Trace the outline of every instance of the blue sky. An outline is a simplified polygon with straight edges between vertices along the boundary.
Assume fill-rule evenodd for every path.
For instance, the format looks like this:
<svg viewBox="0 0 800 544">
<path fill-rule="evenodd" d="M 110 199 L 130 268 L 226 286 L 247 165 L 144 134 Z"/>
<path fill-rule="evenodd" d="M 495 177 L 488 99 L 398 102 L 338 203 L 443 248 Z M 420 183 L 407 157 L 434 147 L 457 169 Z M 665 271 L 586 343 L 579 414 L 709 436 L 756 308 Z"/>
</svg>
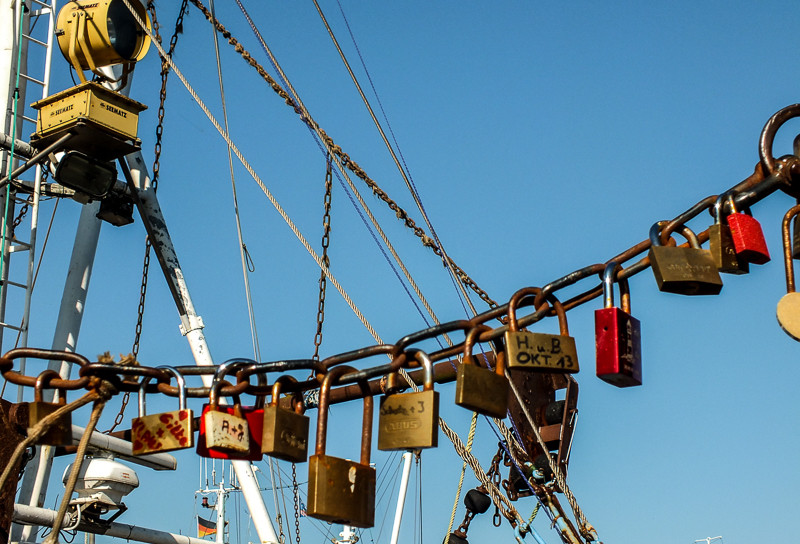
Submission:
<svg viewBox="0 0 800 544">
<path fill-rule="evenodd" d="M 650 226 L 738 183 L 754 170 L 760 129 L 774 111 L 798 101 L 796 42 L 787 30 L 800 11 L 794 2 L 433 3 L 412 1 L 401 3 L 349 2 L 341 4 L 427 211 L 449 255 L 499 302 L 521 287 L 544 284 L 582 266 L 603 261 L 646 238 Z M 775 306 L 785 289 L 780 247 L 780 219 L 795 200 L 781 193 L 770 196 L 751 210 L 763 225 L 773 260 L 743 276 L 723 276 L 725 287 L 719 297 L 687 297 L 659 293 L 649 269 L 631 279 L 633 314 L 642 321 L 644 386 L 619 390 L 594 377 L 593 316 L 600 299 L 569 312 L 569 325 L 580 352 L 580 413 L 570 465 L 569 484 L 603 542 L 673 544 L 722 535 L 726 544 L 774 540 L 791 530 L 800 478 L 794 464 L 800 441 L 796 428 L 797 344 L 776 325 Z M 224 144 L 175 77 L 170 79 L 159 197 L 215 360 L 252 356 Z M 314 118 L 418 223 L 422 221 L 334 49 L 312 3 L 243 2 Z M 293 112 L 222 41 L 222 58 L 232 137 L 310 241 L 320 248 L 325 158 Z M 306 357 L 313 353 L 318 269 L 239 164 L 235 167 L 245 242 L 257 268 L 251 277 L 263 360 Z M 426 326 L 373 242 L 339 184 L 334 182 L 330 268 L 386 342 Z M 118 229 L 104 224 L 78 351 L 87 355 L 129 352 L 136 318 L 144 234 L 139 218 L 134 225 Z M 200 462 L 193 452 L 181 452 L 179 474 L 137 471 L 145 485 L 129 496 L 123 522 L 193 533 L 193 491 L 199 487 Z M 461 303 L 439 261 L 413 237 L 377 199 L 364 195 L 443 322 L 466 316 Z M 76 202 L 61 203 L 45 261 L 46 282 L 36 296 L 30 345 L 49 346 L 78 211 Z M 461 463 L 443 435 L 438 449 L 422 453 L 423 542 L 440 543 L 448 525 Z M 146 364 L 191 364 L 191 357 L 162 277 L 152 268 L 140 358 Z M 174 58 L 207 104 L 220 113 L 211 27 L 191 6 Z M 371 344 L 371 338 L 329 285 L 323 356 Z M 152 49 L 135 74 L 131 96 L 149 106 L 139 125 L 145 158 L 151 162 L 158 100 L 158 61 Z M 332 455 L 357 456 L 359 405 L 334 407 L 328 441 Z M 218 17 L 263 65 L 269 65 L 235 4 L 218 2 Z M 369 87 L 336 2 L 320 2 L 364 88 Z M 470 542 L 514 542 L 510 527 L 493 528 L 488 513 L 471 522 Z M 465 437 L 470 414 L 452 404 L 453 384 L 441 386 L 442 416 Z M 485 420 L 479 423 L 474 453 L 487 467 L 498 441 Z M 777 135 L 774 154 L 788 153 L 799 124 L 790 121 Z M 394 499 L 384 528 L 363 534 L 362 542 L 388 542 Z M 168 38 L 178 7 L 160 5 L 161 32 Z M 71 85 L 65 61 L 54 63 L 55 91 Z M 548 543 L 560 541 L 542 513 L 534 525 Z M 316 527 L 303 520 L 303 543 L 326 541 Z M 392 470 L 398 458 L 374 451 L 379 470 Z M 690 226 L 703 231 L 712 220 L 703 213 Z M 524 516 L 535 506 L 529 497 L 515 504 Z M 241 542 L 256 539 L 243 520 Z M 549 319 L 532 330 L 556 331 Z M 171 407 L 152 398 L 149 410 Z M 400 538 L 412 542 L 412 522 Z M 477 483 L 468 471 L 464 490 Z M 421 492 L 414 483 L 408 501 Z M 405 519 L 415 520 L 411 503 Z"/>
</svg>

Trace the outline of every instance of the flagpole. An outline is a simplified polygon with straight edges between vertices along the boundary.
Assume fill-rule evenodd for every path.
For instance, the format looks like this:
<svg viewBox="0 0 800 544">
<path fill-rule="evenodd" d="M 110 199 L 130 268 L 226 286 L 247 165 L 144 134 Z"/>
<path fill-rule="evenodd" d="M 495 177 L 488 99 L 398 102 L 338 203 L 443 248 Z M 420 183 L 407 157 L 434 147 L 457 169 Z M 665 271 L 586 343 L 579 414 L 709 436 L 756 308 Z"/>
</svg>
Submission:
<svg viewBox="0 0 800 544">
<path fill-rule="evenodd" d="M 225 500 L 227 493 L 224 487 L 224 479 L 219 484 L 219 488 L 217 491 L 216 512 L 217 510 L 216 533 L 216 544 L 224 544 L 224 537 L 225 523 L 224 519 L 225 513 Z"/>
</svg>

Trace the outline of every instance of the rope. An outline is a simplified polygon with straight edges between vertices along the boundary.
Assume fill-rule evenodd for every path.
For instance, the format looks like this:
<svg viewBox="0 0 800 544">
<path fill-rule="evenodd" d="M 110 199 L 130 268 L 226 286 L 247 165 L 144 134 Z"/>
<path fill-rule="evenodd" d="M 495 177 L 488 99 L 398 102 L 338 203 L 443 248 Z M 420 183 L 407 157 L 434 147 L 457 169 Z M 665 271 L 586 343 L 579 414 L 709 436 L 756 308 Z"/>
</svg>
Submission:
<svg viewBox="0 0 800 544">
<path fill-rule="evenodd" d="M 462 464 L 461 472 L 450 520 L 446 534 L 449 535 L 452 531 L 460 498 L 467 465 L 465 460 Z M 466 449 L 471 452 L 477 423 L 477 412 L 473 412 L 471 420 Z"/>
<path fill-rule="evenodd" d="M 87 447 L 106 402 L 110 396 L 110 393 L 103 391 L 97 393 L 98 399 L 95 401 L 89 421 L 82 437 L 81 438 L 69 478 L 65 486 L 65 492 L 63 497 L 50 534 L 45 540 L 43 544 L 58 544 L 58 536 L 81 468 L 83 464 Z"/>
<path fill-rule="evenodd" d="M 343 298 L 350 308 L 377 342 L 384 343 L 380 337 L 336 279 L 311 246 L 285 211 L 278 202 L 229 136 L 191 86 L 171 58 L 167 57 L 163 47 L 157 41 L 153 40 L 152 32 L 146 28 L 143 21 L 135 11 L 128 0 L 122 0 L 145 33 L 149 36 L 161 54 L 192 97 L 197 103 L 209 120 L 226 142 L 248 172 L 264 193 L 298 239 Z"/>
<path fill-rule="evenodd" d="M 78 399 L 58 409 L 43 418 L 35 425 L 28 430 L 28 435 L 23 441 L 18 444 L 7 463 L 3 472 L 0 476 L 0 489 L 3 488 L 10 474 L 16 466 L 24 452 L 28 447 L 34 444 L 63 416 L 89 403 L 97 400 L 99 396 L 96 392 L 90 391 Z"/>
</svg>

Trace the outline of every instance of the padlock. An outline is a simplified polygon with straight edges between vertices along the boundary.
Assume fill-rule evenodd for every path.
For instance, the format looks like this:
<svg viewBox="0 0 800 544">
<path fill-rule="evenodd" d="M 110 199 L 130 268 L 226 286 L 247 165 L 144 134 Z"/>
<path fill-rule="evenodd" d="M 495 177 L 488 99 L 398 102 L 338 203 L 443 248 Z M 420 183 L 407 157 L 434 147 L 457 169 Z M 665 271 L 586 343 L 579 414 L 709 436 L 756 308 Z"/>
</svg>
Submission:
<svg viewBox="0 0 800 544">
<path fill-rule="evenodd" d="M 234 406 L 216 406 L 215 410 L 211 409 L 211 404 L 204 405 L 199 427 L 199 438 L 196 445 L 196 453 L 203 457 L 236 460 L 259 461 L 263 459 L 262 448 L 264 410 L 263 397 L 257 397 L 256 406 L 241 406 L 238 396 L 234 396 Z M 249 448 L 245 451 L 238 450 L 234 451 L 207 446 L 206 414 L 213 411 L 233 416 L 237 414 L 245 420 L 248 437 Z M 230 385 L 229 383 L 221 380 L 224 375 L 233 370 L 239 371 L 244 366 L 253 363 L 248 360 L 235 359 L 221 364 L 218 368 L 212 386 L 212 392 L 217 391 L 224 385 Z M 267 385 L 263 374 L 257 374 L 260 384 Z"/>
<path fill-rule="evenodd" d="M 203 427 L 200 431 L 205 440 L 205 446 L 209 449 L 214 449 L 224 452 L 247 453 L 250 448 L 248 423 L 242 414 L 240 402 L 236 398 L 232 412 L 222 409 L 218 405 L 219 390 L 221 386 L 225 368 L 221 365 L 214 377 L 210 390 L 209 404 L 204 407 L 202 418 Z"/>
<path fill-rule="evenodd" d="M 160 365 L 157 369 L 166 371 L 175 377 L 178 389 L 179 410 L 146 416 L 146 401 L 145 397 L 146 387 L 151 378 L 147 375 L 143 378 L 138 392 L 139 416 L 132 419 L 131 430 L 132 455 L 142 455 L 157 452 L 167 452 L 194 446 L 193 412 L 186 407 L 185 379 L 182 374 L 172 367 Z"/>
<path fill-rule="evenodd" d="M 501 419 L 505 418 L 508 408 L 509 385 L 505 373 L 505 351 L 499 351 L 495 362 L 495 371 L 486 368 L 482 368 L 477 365 L 472 354 L 472 347 L 480 333 L 492 329 L 485 325 L 479 325 L 469 331 L 466 336 L 464 343 L 464 352 L 461 365 L 457 368 L 457 373 L 455 393 L 455 404 L 487 416 Z"/>
<path fill-rule="evenodd" d="M 296 463 L 302 463 L 307 461 L 307 453 L 309 426 L 309 418 L 303 414 L 305 410 L 301 392 L 294 393 L 291 399 L 293 409 L 290 410 L 279 406 L 280 388 L 287 383 L 297 383 L 296 379 L 289 375 L 285 375 L 278 378 L 273 385 L 270 403 L 264 408 L 261 452 L 275 458 Z"/>
<path fill-rule="evenodd" d="M 782 329 L 794 339 L 800 341 L 800 293 L 796 293 L 793 265 L 790 230 L 789 223 L 800 214 L 800 203 L 789 210 L 785 215 L 782 222 L 782 233 L 786 279 L 787 293 L 780 300 L 777 306 L 777 319 Z"/>
<path fill-rule="evenodd" d="M 516 307 L 523 298 L 530 295 L 540 296 L 541 292 L 539 288 L 532 287 L 519 290 L 511 297 L 508 307 L 508 329 L 505 333 L 505 344 L 508 367 L 556 373 L 575 373 L 579 371 L 578 357 L 574 339 L 569 336 L 566 314 L 560 302 L 551 296 L 554 309 L 559 321 L 560 334 L 536 333 L 524 330 L 520 331 L 516 319 Z"/>
<path fill-rule="evenodd" d="M 653 225 L 650 230 L 651 247 L 648 256 L 659 291 L 687 295 L 716 295 L 722 290 L 722 281 L 710 252 L 701 248 L 696 236 L 691 230 L 684 226 L 681 231 L 692 247 L 674 247 L 661 245 L 660 236 L 661 227 L 668 222 L 660 221 Z"/>
<path fill-rule="evenodd" d="M 619 280 L 622 309 L 614 306 L 613 285 L 617 266 L 616 262 L 608 262 L 603 274 L 604 308 L 595 310 L 596 353 L 596 375 L 603 380 L 618 387 L 642 386 L 641 337 L 640 321 L 631 315 L 629 289 L 627 279 Z"/>
<path fill-rule="evenodd" d="M 34 427 L 40 421 L 60 408 L 66 405 L 66 393 L 59 389 L 57 390 L 58 402 L 54 403 L 42 401 L 42 391 L 53 378 L 60 378 L 59 373 L 53 370 L 45 370 L 36 378 L 34 393 L 34 401 L 29 404 L 29 428 Z M 68 412 L 55 421 L 43 435 L 37 441 L 37 445 L 62 446 L 72 444 L 72 432 L 71 413 Z"/>
<path fill-rule="evenodd" d="M 792 228 L 792 257 L 796 260 L 800 260 L 800 216 L 796 215 L 793 219 Z"/>
<path fill-rule="evenodd" d="M 358 382 L 364 395 L 360 463 L 326 455 L 326 435 L 329 398 L 331 386 L 342 376 L 349 372 L 355 372 L 354 368 L 347 366 L 336 366 L 325 375 L 319 393 L 315 454 L 309 458 L 309 474 L 307 511 L 309 516 L 329 522 L 365 528 L 374 526 L 376 471 L 370 464 L 370 452 L 372 437 L 373 402 L 368 382 L 364 380 Z"/>
<path fill-rule="evenodd" d="M 434 389 L 433 364 L 429 356 L 421 350 L 408 350 L 406 356 L 412 356 L 422 365 L 424 372 L 424 383 L 422 391 L 406 393 L 387 394 L 381 398 L 378 425 L 378 449 L 383 451 L 431 448 L 438 446 L 439 394 Z"/>
<path fill-rule="evenodd" d="M 754 264 L 764 264 L 770 261 L 770 256 L 761 225 L 753 216 L 746 213 L 739 213 L 735 206 L 735 195 L 731 195 L 727 200 L 732 212 L 727 216 L 727 222 L 730 227 L 732 239 L 739 258 Z"/>
<path fill-rule="evenodd" d="M 708 228 L 709 240 L 709 249 L 715 264 L 719 272 L 733 274 L 744 274 L 749 272 L 749 264 L 744 258 L 738 258 L 731 234 L 730 228 L 723 216 L 723 208 L 724 200 L 728 197 L 728 193 L 723 193 L 717 198 L 713 207 L 713 214 L 716 221 Z"/>
</svg>

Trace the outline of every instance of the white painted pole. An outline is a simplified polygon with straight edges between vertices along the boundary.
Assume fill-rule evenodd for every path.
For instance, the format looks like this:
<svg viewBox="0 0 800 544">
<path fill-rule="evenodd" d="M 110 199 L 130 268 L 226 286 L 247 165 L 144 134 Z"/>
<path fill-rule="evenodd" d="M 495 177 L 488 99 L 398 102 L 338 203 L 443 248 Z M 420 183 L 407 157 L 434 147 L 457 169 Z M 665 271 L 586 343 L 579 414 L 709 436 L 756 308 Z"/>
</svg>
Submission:
<svg viewBox="0 0 800 544">
<path fill-rule="evenodd" d="M 397 504 L 392 534 L 390 542 L 392 544 L 397 544 L 398 542 L 402 517 L 404 509 L 411 467 L 411 462 L 413 454 L 411 451 L 407 451 L 403 455 L 404 464 Z"/>
<path fill-rule="evenodd" d="M 224 544 L 225 520 L 225 502 L 227 494 L 224 488 L 224 480 L 219 483 L 219 489 L 217 492 L 216 510 L 217 514 L 215 539 L 217 544 Z"/>
<path fill-rule="evenodd" d="M 214 365 L 203 331 L 203 323 L 201 318 L 195 311 L 182 270 L 155 193 L 150 187 L 150 180 L 146 165 L 139 151 L 128 155 L 125 159 L 130 171 L 131 180 L 137 192 L 139 199 L 137 205 L 142 219 L 146 226 L 151 243 L 161 266 L 180 314 L 182 334 L 187 337 L 196 365 L 201 366 L 210 366 Z M 278 538 L 268 513 L 251 462 L 237 460 L 231 462 L 237 477 L 255 529 L 262 544 L 278 544 Z M 211 386 L 212 376 L 202 376 L 204 386 Z"/>
<path fill-rule="evenodd" d="M 114 522 L 112 522 L 105 531 L 105 526 L 96 526 L 97 533 L 106 536 L 152 544 L 208 544 L 208 541 L 183 535 L 174 534 L 167 532 Z M 53 510 L 23 505 L 15 503 L 13 518 L 14 523 L 21 523 L 52 527 L 57 515 L 57 511 Z M 81 530 L 90 531 L 90 528 L 81 526 Z"/>
</svg>

